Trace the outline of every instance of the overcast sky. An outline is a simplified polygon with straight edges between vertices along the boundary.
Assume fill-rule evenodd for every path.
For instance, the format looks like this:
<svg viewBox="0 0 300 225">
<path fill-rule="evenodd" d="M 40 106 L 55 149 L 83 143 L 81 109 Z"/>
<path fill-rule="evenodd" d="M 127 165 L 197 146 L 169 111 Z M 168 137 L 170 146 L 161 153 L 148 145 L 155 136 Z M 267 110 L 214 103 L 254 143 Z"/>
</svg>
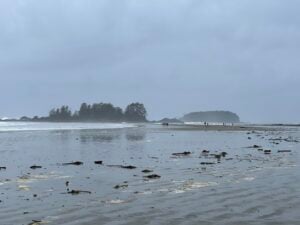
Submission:
<svg viewBox="0 0 300 225">
<path fill-rule="evenodd" d="M 66 104 L 70 105 L 72 109 L 78 108 L 81 102 L 110 102 L 123 108 L 128 103 L 138 101 L 143 102 L 148 110 L 149 119 L 159 119 L 163 117 L 178 117 L 187 112 L 205 110 L 229 110 L 237 113 L 244 122 L 300 122 L 300 23 L 300 0 L 156 0 L 0 0 L 0 117 L 46 115 L 50 108 Z"/>
</svg>

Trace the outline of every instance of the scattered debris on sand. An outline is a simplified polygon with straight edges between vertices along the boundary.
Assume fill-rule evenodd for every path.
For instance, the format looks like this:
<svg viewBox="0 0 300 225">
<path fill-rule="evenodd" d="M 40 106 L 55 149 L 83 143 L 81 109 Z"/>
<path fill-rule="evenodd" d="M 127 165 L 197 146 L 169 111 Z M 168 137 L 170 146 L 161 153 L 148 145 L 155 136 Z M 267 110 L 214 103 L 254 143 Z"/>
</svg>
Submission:
<svg viewBox="0 0 300 225">
<path fill-rule="evenodd" d="M 171 155 L 176 156 L 187 156 L 191 154 L 191 152 L 187 151 L 179 153 L 174 153 Z"/>
<path fill-rule="evenodd" d="M 210 156 L 213 156 L 215 158 L 219 161 L 220 161 L 222 157 L 224 158 L 229 154 L 226 152 L 223 152 L 215 154 L 210 154 Z"/>
<path fill-rule="evenodd" d="M 298 143 L 299 141 L 295 139 L 290 138 L 292 137 L 284 138 L 281 137 L 277 138 L 271 138 L 268 140 L 273 141 L 280 141 L 291 142 Z"/>
<path fill-rule="evenodd" d="M 120 184 L 115 186 L 114 189 L 123 189 L 128 187 L 128 184 L 126 183 L 122 184 Z"/>
<path fill-rule="evenodd" d="M 226 152 L 222 152 L 220 153 L 222 157 L 225 157 L 229 154 Z"/>
<path fill-rule="evenodd" d="M 69 194 L 74 195 L 83 194 L 81 193 L 91 194 L 91 192 L 90 191 L 76 190 L 72 190 L 66 193 L 68 193 Z"/>
<path fill-rule="evenodd" d="M 261 148 L 262 148 L 262 146 L 256 145 L 255 143 L 255 145 L 247 147 L 245 148 L 258 148 L 256 149 Z"/>
<path fill-rule="evenodd" d="M 216 163 L 212 162 L 202 162 L 199 164 L 204 165 L 214 165 Z"/>
<path fill-rule="evenodd" d="M 216 159 L 220 160 L 222 156 L 219 154 L 212 154 Z"/>
<path fill-rule="evenodd" d="M 202 153 L 203 154 L 205 155 L 210 153 L 211 152 L 207 150 L 203 150 Z"/>
<path fill-rule="evenodd" d="M 31 220 L 33 221 L 28 224 L 29 225 L 38 225 L 43 224 L 43 221 L 39 220 Z"/>
<path fill-rule="evenodd" d="M 162 177 L 156 174 L 151 174 L 153 175 L 144 176 L 144 178 L 149 179 L 158 179 Z"/>
<path fill-rule="evenodd" d="M 128 166 L 121 166 L 121 168 L 126 169 L 136 169 L 137 167 L 130 165 Z"/>
<path fill-rule="evenodd" d="M 278 153 L 289 153 L 293 151 L 290 150 L 278 150 Z"/>
<path fill-rule="evenodd" d="M 75 166 L 83 165 L 83 162 L 79 161 L 73 161 L 75 162 L 65 163 L 61 164 L 65 166 L 70 165 L 77 165 Z"/>
<path fill-rule="evenodd" d="M 130 165 L 126 166 L 122 165 L 106 165 L 109 167 L 113 167 L 125 169 L 136 169 L 137 167 Z"/>
<path fill-rule="evenodd" d="M 150 170 L 146 169 L 141 172 L 143 173 L 152 173 L 153 171 L 154 170 Z"/>
<path fill-rule="evenodd" d="M 264 150 L 264 154 L 271 154 L 271 150 Z"/>
<path fill-rule="evenodd" d="M 41 166 L 34 165 L 29 168 L 34 170 L 37 169 L 41 169 L 43 167 Z"/>
</svg>

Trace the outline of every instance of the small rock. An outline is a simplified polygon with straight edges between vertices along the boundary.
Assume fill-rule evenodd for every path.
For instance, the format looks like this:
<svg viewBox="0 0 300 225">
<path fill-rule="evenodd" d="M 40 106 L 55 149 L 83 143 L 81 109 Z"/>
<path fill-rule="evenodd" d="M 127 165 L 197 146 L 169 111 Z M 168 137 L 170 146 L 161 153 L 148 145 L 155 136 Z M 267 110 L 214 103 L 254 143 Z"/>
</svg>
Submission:
<svg viewBox="0 0 300 225">
<path fill-rule="evenodd" d="M 100 165 L 104 164 L 103 163 L 103 161 L 96 161 L 93 163 Z"/>
<path fill-rule="evenodd" d="M 41 166 L 34 165 L 29 168 L 34 170 L 35 169 L 41 169 L 43 167 Z"/>
<path fill-rule="evenodd" d="M 216 163 L 212 162 L 202 162 L 199 164 L 204 165 L 212 165 Z"/>
<path fill-rule="evenodd" d="M 32 220 L 32 222 L 27 225 L 38 225 L 42 223 L 42 221 L 40 220 Z"/>
<path fill-rule="evenodd" d="M 91 192 L 90 191 L 76 190 L 72 190 L 68 192 L 68 194 L 77 195 L 83 193 L 91 194 Z"/>
<path fill-rule="evenodd" d="M 137 167 L 130 165 L 128 166 L 121 166 L 121 168 L 126 169 L 136 169 Z"/>
<path fill-rule="evenodd" d="M 74 161 L 76 162 L 64 163 L 61 165 L 77 165 L 75 166 L 83 165 L 83 162 L 79 161 Z"/>
<path fill-rule="evenodd" d="M 191 154 L 191 152 L 187 151 L 180 153 L 174 153 L 171 155 L 176 156 L 186 156 Z"/>
<path fill-rule="evenodd" d="M 137 167 L 131 165 L 127 166 L 121 165 L 107 165 L 107 167 L 114 167 L 126 169 L 136 169 Z"/>
<path fill-rule="evenodd" d="M 286 153 L 293 152 L 291 150 L 278 150 L 278 153 Z"/>
<path fill-rule="evenodd" d="M 152 173 L 154 171 L 150 170 L 146 169 L 146 170 L 141 171 L 144 173 Z"/>
<path fill-rule="evenodd" d="M 217 154 L 215 154 L 214 157 L 219 160 L 221 159 L 221 155 Z"/>
<path fill-rule="evenodd" d="M 221 152 L 221 156 L 223 157 L 227 157 L 225 156 L 229 154 L 226 152 Z"/>
<path fill-rule="evenodd" d="M 162 177 L 156 174 L 151 174 L 153 175 L 144 176 L 144 178 L 151 179 L 158 179 Z"/>
<path fill-rule="evenodd" d="M 119 184 L 121 185 L 117 185 L 113 188 L 116 189 L 121 189 L 122 188 L 123 189 L 128 187 L 128 184 Z"/>
</svg>

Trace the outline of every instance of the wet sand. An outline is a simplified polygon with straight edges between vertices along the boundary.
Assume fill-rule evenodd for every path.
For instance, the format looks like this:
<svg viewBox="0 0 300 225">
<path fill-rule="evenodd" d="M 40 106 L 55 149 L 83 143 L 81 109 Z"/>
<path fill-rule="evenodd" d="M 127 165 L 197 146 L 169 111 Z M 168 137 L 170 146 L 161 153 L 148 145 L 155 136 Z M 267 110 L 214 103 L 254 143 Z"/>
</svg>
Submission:
<svg viewBox="0 0 300 225">
<path fill-rule="evenodd" d="M 149 125 L 143 127 L 103 130 L 68 130 L 0 132 L 0 167 L 7 167 L 0 171 L 0 225 L 33 224 L 74 224 L 78 225 L 97 224 L 137 224 L 273 224 L 299 224 L 300 218 L 299 212 L 300 208 L 299 145 L 300 133 L 298 128 L 262 129 L 263 128 L 242 130 L 236 129 L 218 131 L 220 129 L 204 130 L 200 127 L 165 127 Z M 159 175 L 154 179 L 148 179 L 148 175 Z M 78 161 L 84 164 L 63 164 Z M 95 164 L 94 161 L 102 161 L 102 164 Z M 31 169 L 35 165 L 43 168 Z M 277 152 L 281 150 L 290 150 L 285 152 Z"/>
</svg>

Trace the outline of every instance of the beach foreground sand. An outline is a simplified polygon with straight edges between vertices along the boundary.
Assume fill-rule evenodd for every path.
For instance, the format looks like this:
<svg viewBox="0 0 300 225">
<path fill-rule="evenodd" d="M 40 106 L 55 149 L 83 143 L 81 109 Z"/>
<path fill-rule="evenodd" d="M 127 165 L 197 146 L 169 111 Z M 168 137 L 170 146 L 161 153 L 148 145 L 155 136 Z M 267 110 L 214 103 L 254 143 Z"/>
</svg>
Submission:
<svg viewBox="0 0 300 225">
<path fill-rule="evenodd" d="M 124 224 L 132 225 L 149 224 L 226 224 L 260 224 L 299 224 L 300 219 L 299 210 L 300 203 L 299 148 L 300 132 L 298 128 L 262 129 L 227 127 L 200 127 L 144 125 L 139 127 L 108 129 L 89 129 L 31 130 L 0 132 L 1 169 L 0 174 L 0 224 L 11 225 L 26 224 L 61 224 L 90 225 L 107 224 L 111 225 Z"/>
</svg>

